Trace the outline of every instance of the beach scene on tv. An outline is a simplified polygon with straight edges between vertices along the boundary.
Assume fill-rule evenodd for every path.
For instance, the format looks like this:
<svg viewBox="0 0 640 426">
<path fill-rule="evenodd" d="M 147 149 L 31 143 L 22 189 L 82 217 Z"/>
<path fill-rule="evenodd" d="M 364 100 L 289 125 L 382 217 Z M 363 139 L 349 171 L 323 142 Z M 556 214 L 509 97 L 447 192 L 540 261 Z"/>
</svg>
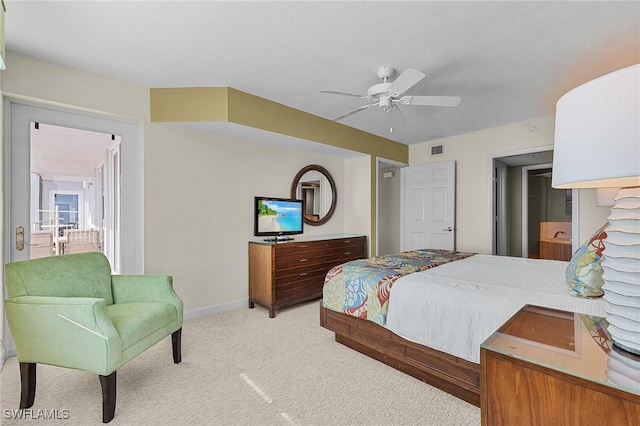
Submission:
<svg viewBox="0 0 640 426">
<path fill-rule="evenodd" d="M 301 204 L 297 202 L 284 201 L 280 201 L 258 200 L 258 228 L 259 232 L 293 232 L 301 230 L 302 224 L 302 217 Z"/>
</svg>

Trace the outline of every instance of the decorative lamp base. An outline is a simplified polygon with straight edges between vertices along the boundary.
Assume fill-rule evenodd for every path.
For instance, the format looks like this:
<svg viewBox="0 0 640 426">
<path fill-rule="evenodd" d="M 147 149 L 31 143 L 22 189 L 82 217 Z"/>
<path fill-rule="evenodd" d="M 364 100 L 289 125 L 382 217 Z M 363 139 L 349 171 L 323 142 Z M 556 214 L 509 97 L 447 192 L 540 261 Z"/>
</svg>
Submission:
<svg viewBox="0 0 640 426">
<path fill-rule="evenodd" d="M 604 298 L 607 303 L 605 308 L 609 325 L 608 330 L 614 345 L 629 352 L 640 355 L 640 187 L 621 189 L 608 217 L 609 225 L 606 230 L 607 236 L 604 242 L 605 248 L 603 265 L 604 291 Z"/>
</svg>

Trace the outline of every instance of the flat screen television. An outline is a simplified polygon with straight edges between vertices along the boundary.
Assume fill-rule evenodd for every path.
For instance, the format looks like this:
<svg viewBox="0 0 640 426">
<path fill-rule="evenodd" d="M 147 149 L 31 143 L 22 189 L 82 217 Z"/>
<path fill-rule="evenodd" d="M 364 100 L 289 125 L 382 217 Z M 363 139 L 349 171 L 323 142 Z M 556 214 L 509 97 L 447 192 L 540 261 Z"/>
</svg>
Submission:
<svg viewBox="0 0 640 426">
<path fill-rule="evenodd" d="M 256 197 L 254 205 L 254 235 L 270 237 L 265 241 L 277 241 L 294 239 L 288 236 L 303 233 L 303 226 L 304 200 L 268 197 Z"/>
</svg>

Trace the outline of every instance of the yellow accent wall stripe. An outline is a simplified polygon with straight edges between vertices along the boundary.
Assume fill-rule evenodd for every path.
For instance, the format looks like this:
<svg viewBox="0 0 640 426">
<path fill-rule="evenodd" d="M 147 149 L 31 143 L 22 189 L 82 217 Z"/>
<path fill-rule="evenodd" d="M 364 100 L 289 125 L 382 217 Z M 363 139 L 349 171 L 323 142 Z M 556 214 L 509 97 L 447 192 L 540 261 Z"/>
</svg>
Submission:
<svg viewBox="0 0 640 426">
<path fill-rule="evenodd" d="M 150 88 L 150 116 L 152 122 L 215 122 L 228 120 L 228 97 L 229 87 L 203 87 L 199 88 Z"/>
<path fill-rule="evenodd" d="M 379 136 L 375 135 L 256 96 L 229 87 L 203 87 L 199 88 L 150 88 L 150 113 L 152 122 L 208 122 L 225 121 L 350 150 L 405 163 L 408 163 L 408 146 Z"/>
</svg>

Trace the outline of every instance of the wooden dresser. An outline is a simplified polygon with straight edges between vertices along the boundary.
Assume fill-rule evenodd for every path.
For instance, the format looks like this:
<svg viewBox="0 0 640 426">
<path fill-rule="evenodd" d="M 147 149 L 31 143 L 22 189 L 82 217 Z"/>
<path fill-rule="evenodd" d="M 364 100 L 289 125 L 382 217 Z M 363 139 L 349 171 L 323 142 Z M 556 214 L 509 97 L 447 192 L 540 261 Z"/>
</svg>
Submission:
<svg viewBox="0 0 640 426">
<path fill-rule="evenodd" d="M 589 426 L 594 425 L 621 426 L 640 425 L 640 372 L 640 357 L 614 347 L 606 331 L 606 323 L 602 318 L 534 306 L 526 305 L 481 345 L 481 413 L 482 425 L 580 425 Z"/>
<path fill-rule="evenodd" d="M 269 308 L 269 317 L 274 318 L 277 310 L 282 307 L 322 297 L 322 289 L 326 273 L 334 266 L 353 260 L 365 258 L 367 254 L 366 237 L 361 235 L 338 234 L 312 237 L 300 237 L 293 241 L 275 243 L 260 241 L 249 241 L 249 308 L 253 308 L 256 303 Z"/>
</svg>

